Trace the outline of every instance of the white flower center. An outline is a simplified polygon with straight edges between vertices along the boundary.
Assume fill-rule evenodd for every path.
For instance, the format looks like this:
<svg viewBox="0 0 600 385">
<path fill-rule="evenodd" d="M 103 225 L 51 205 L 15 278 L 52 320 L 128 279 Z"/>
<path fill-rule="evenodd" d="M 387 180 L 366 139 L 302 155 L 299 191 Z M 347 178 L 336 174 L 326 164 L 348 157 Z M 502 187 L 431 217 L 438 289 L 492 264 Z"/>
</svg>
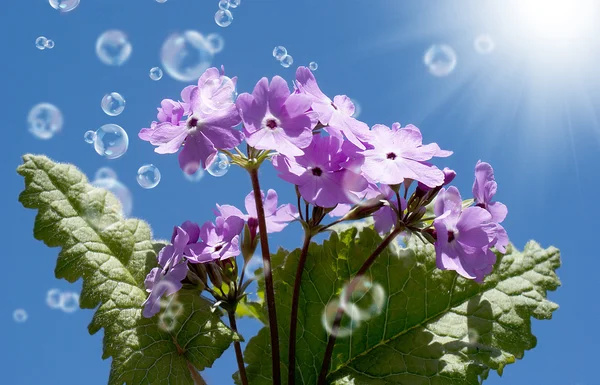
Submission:
<svg viewBox="0 0 600 385">
<path fill-rule="evenodd" d="M 281 128 L 281 121 L 275 117 L 271 115 L 267 115 L 263 120 L 261 126 L 262 129 L 267 129 L 273 131 L 275 131 Z"/>
<path fill-rule="evenodd" d="M 194 134 L 197 130 L 201 128 L 202 124 L 203 124 L 200 118 L 196 115 L 193 115 L 189 116 L 186 123 L 186 127 L 190 135 Z"/>
</svg>

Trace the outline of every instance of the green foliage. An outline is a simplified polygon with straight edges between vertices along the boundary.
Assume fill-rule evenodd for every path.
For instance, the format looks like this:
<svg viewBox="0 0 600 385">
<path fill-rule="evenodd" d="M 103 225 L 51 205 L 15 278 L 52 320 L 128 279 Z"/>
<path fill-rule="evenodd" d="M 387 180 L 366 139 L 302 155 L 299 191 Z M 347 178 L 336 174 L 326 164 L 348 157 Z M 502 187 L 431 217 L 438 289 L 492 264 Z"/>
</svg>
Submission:
<svg viewBox="0 0 600 385">
<path fill-rule="evenodd" d="M 383 252 L 368 272 L 369 279 L 383 287 L 386 293 L 383 311 L 379 315 L 361 323 L 348 338 L 337 338 L 328 379 L 331 384 L 477 384 L 488 376 L 490 370 L 496 370 L 501 374 L 505 365 L 523 357 L 525 351 L 536 346 L 536 339 L 531 332 L 531 317 L 548 320 L 559 306 L 545 298 L 547 291 L 556 289 L 560 284 L 554 270 L 560 266 L 559 251 L 552 247 L 543 250 L 536 242 L 529 242 L 521 253 L 510 246 L 505 256 L 499 256 L 495 270 L 482 285 L 459 277 L 455 272 L 438 270 L 435 265 L 435 253 L 432 245 L 425 245 L 413 237 L 406 250 L 395 246 Z M 338 299 L 343 286 L 348 283 L 381 239 L 371 228 L 363 228 L 359 234 L 355 228 L 334 234 L 323 245 L 311 244 L 301 287 L 298 322 L 296 383 L 301 384 L 316 384 L 327 340 L 321 317 L 328 302 Z M 272 256 L 280 335 L 282 377 L 287 378 L 287 357 L 291 296 L 300 250 L 289 253 L 281 250 Z M 263 327 L 258 335 L 250 340 L 245 352 L 250 385 L 271 385 L 271 364 L 268 329 Z"/>
<path fill-rule="evenodd" d="M 159 327 L 164 311 L 149 320 L 142 316 L 142 303 L 146 298 L 144 279 L 149 270 L 156 266 L 156 253 L 161 244 L 153 243 L 149 226 L 141 220 L 122 218 L 119 201 L 106 190 L 95 188 L 87 183 L 86 178 L 75 166 L 55 163 L 43 156 L 24 155 L 24 164 L 18 168 L 18 173 L 24 177 L 26 187 L 19 198 L 24 207 L 38 210 L 34 226 L 34 236 L 50 247 L 61 247 L 55 271 L 56 277 L 74 282 L 82 277 L 84 283 L 79 303 L 82 308 L 97 309 L 88 328 L 91 335 L 104 328 L 104 358 L 113 357 L 109 381 L 110 385 L 131 384 L 193 384 L 188 366 L 188 362 L 199 370 L 210 367 L 237 336 L 210 311 L 211 304 L 193 291 L 184 289 L 179 292 L 177 300 L 181 305 L 175 317 Z"/>
</svg>

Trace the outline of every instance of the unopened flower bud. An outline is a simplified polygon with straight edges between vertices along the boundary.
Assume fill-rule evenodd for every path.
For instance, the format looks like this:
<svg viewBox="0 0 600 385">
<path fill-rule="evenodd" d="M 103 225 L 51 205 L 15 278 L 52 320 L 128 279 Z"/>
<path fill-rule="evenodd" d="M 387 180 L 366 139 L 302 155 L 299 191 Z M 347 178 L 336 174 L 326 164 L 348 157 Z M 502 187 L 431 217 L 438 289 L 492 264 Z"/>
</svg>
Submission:
<svg viewBox="0 0 600 385">
<path fill-rule="evenodd" d="M 217 261 L 217 263 L 221 268 L 222 277 L 224 282 L 229 283 L 236 280 L 238 273 L 237 264 L 234 258 L 228 258 L 228 259 Z"/>
<path fill-rule="evenodd" d="M 254 218 L 249 218 L 248 223 L 244 227 L 244 232 L 243 239 L 241 245 L 241 252 L 245 262 L 248 263 L 253 256 L 257 247 L 259 238 L 256 235 L 256 230 L 258 226 L 258 221 Z M 254 222 L 257 222 L 255 227 Z"/>
<path fill-rule="evenodd" d="M 345 215 L 342 220 L 357 220 L 366 218 L 370 216 L 384 206 L 386 202 L 381 196 L 374 198 L 370 199 L 361 204 L 356 206 Z"/>
<path fill-rule="evenodd" d="M 213 262 L 205 264 L 208 276 L 215 287 L 222 287 L 223 282 L 222 275 L 220 271 L 220 268 Z"/>
</svg>

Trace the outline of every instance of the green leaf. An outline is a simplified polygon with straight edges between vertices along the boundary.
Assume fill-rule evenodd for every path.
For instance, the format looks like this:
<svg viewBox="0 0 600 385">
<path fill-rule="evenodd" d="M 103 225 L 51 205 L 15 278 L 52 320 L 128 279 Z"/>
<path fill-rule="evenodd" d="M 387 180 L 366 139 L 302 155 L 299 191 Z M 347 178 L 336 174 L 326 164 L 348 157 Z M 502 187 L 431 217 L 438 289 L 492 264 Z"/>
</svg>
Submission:
<svg viewBox="0 0 600 385">
<path fill-rule="evenodd" d="M 405 250 L 394 244 L 381 254 L 366 275 L 385 290 L 385 304 L 381 314 L 361 323 L 348 338 L 337 338 L 328 379 L 333 384 L 478 384 L 487 377 L 490 370 L 502 371 L 505 365 L 523 357 L 525 351 L 535 347 L 536 339 L 531 332 L 531 318 L 549 319 L 558 306 L 546 299 L 547 291 L 556 289 L 560 284 L 554 270 L 560 266 L 559 251 L 554 248 L 542 249 L 536 242 L 529 242 L 522 253 L 510 247 L 505 256 L 499 256 L 494 272 L 481 285 L 463 278 L 451 271 L 441 271 L 435 267 L 435 252 L 432 245 L 422 243 L 413 236 Z M 311 244 L 302 281 L 298 324 L 296 384 L 316 384 L 327 340 L 321 317 L 325 307 L 330 301 L 338 299 L 343 288 L 382 239 L 371 228 L 365 228 L 359 234 L 355 228 L 333 235 L 322 245 Z M 280 334 L 282 377 L 287 378 L 287 353 L 291 295 L 299 253 L 296 249 L 290 254 L 280 251 L 272 257 Z M 245 354 L 251 385 L 271 384 L 271 366 L 268 330 L 264 328 L 248 343 Z"/>
<path fill-rule="evenodd" d="M 156 253 L 165 243 L 152 242 L 150 227 L 139 219 L 123 219 L 119 202 L 111 193 L 88 184 L 85 176 L 75 166 L 55 163 L 43 156 L 25 155 L 23 164 L 16 171 L 25 178 L 26 187 L 19 198 L 24 207 L 38 210 L 34 226 L 34 237 L 51 247 L 61 247 L 55 271 L 55 276 L 73 282 L 81 278 L 84 282 L 79 304 L 82 308 L 97 309 L 88 328 L 91 335 L 104 328 L 104 358 L 113 357 L 108 384 L 112 385 L 129 384 L 194 384 L 188 368 L 188 362 L 199 370 L 210 367 L 236 337 L 210 310 L 211 304 L 195 291 L 183 289 L 177 293 L 177 316 L 170 316 L 164 311 L 149 319 L 142 317 L 142 304 L 146 297 L 144 278 L 151 268 L 156 267 Z"/>
</svg>

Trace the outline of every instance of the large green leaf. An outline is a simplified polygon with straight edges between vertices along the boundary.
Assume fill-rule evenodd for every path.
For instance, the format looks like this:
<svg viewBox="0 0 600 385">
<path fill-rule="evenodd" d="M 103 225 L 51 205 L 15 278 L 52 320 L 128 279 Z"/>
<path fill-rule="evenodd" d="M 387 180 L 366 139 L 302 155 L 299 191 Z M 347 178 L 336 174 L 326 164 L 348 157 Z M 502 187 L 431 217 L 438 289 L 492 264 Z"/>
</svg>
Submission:
<svg viewBox="0 0 600 385">
<path fill-rule="evenodd" d="M 149 270 L 156 265 L 156 249 L 161 245 L 153 244 L 149 226 L 139 219 L 122 219 L 120 204 L 114 196 L 105 190 L 92 187 L 81 172 L 71 165 L 55 163 L 43 156 L 24 155 L 24 164 L 18 168 L 18 173 L 25 177 L 25 189 L 19 197 L 25 207 L 38 210 L 33 235 L 50 247 L 61 247 L 55 272 L 57 278 L 64 278 L 71 283 L 83 277 L 83 286 L 79 306 L 90 309 L 98 307 L 88 330 L 92 335 L 104 327 L 104 358 L 113 357 L 109 381 L 110 385 L 131 384 L 194 384 L 188 367 L 188 362 L 199 370 L 210 367 L 230 344 L 235 335 L 210 310 L 210 303 L 191 290 L 180 290 L 176 301 L 182 305 L 177 317 L 163 318 L 163 327 L 158 322 L 165 312 L 147 320 L 141 315 L 142 303 L 146 297 L 143 281 Z"/>
<path fill-rule="evenodd" d="M 505 365 L 513 362 L 536 345 L 536 339 L 531 332 L 531 318 L 549 319 L 558 306 L 546 299 L 546 292 L 561 285 L 554 271 L 560 264 L 559 251 L 554 248 L 543 249 L 535 242 L 528 243 L 522 253 L 510 246 L 506 256 L 499 256 L 495 270 L 482 285 L 459 277 L 455 272 L 438 270 L 435 265 L 435 253 L 432 245 L 425 245 L 413 237 L 405 251 L 396 246 L 388 248 L 368 271 L 369 279 L 385 288 L 385 305 L 382 313 L 363 323 L 347 338 L 338 338 L 328 379 L 331 384 L 478 384 L 493 369 L 501 373 Z M 358 234 L 356 228 L 334 234 L 322 245 L 311 244 L 302 281 L 298 323 L 296 383 L 301 384 L 316 384 L 327 340 L 321 317 L 326 304 L 338 298 L 342 289 L 382 239 L 371 228 L 365 228 Z M 281 250 L 273 258 L 274 276 L 280 332 L 283 376 L 287 378 L 287 355 L 291 294 L 299 253 L 298 249 L 289 254 Z M 245 354 L 251 385 L 271 384 L 271 366 L 268 333 L 266 328 L 249 341 Z"/>
</svg>

